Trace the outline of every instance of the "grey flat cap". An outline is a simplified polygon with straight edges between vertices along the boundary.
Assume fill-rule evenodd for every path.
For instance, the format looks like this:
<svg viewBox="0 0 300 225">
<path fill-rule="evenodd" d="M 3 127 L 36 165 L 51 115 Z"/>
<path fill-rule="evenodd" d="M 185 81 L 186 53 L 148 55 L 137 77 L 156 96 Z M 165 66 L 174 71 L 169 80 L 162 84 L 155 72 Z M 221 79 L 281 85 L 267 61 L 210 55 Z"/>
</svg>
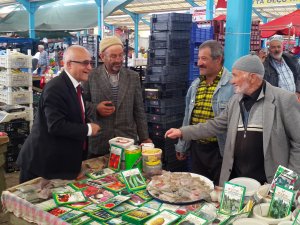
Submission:
<svg viewBox="0 0 300 225">
<path fill-rule="evenodd" d="M 234 64 L 233 63 L 232 69 L 235 69 L 247 72 L 259 74 L 259 75 L 264 76 L 265 69 L 260 59 L 257 55 L 251 54 L 239 58 Z"/>
</svg>

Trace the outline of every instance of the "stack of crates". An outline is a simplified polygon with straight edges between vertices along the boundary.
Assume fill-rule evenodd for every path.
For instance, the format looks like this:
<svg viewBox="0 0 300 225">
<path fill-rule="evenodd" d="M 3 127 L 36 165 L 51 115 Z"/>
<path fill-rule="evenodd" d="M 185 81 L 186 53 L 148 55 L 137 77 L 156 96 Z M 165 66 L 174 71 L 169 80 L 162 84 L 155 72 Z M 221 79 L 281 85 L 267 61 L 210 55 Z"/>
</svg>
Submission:
<svg viewBox="0 0 300 225">
<path fill-rule="evenodd" d="M 30 131 L 29 126 L 30 128 L 30 122 L 23 119 L 18 119 L 20 120 L 13 120 L 9 122 L 1 123 L 0 124 L 0 132 L 5 132 L 8 134 L 9 138 L 9 142 L 7 147 L 7 151 L 5 154 L 5 163 L 4 167 L 6 172 L 8 173 L 13 172 L 19 170 L 18 166 L 16 165 L 16 161 L 22 146 Z"/>
<path fill-rule="evenodd" d="M 212 40 L 213 38 L 214 31 L 213 27 L 210 22 L 211 21 L 206 21 L 200 24 L 198 23 L 193 23 L 192 25 L 191 34 L 190 55 L 189 73 L 188 82 L 190 84 L 197 78 L 199 77 L 199 73 L 200 73 L 199 69 L 197 65 L 198 57 L 199 46 L 204 42 L 207 40 Z"/>
<path fill-rule="evenodd" d="M 151 33 L 149 42 L 148 59 L 148 66 L 146 71 L 145 84 L 145 107 L 147 115 L 150 137 L 153 141 L 155 146 L 163 150 L 164 168 L 171 171 L 180 171 L 184 165 L 176 160 L 174 145 L 177 141 L 175 140 L 166 140 L 164 137 L 165 132 L 170 128 L 174 127 L 177 128 L 181 126 L 184 115 L 185 105 L 185 97 L 188 86 L 187 79 L 189 71 L 190 55 L 190 31 L 192 23 L 192 16 L 189 14 L 171 13 L 165 14 L 153 15 L 151 19 Z"/>
</svg>

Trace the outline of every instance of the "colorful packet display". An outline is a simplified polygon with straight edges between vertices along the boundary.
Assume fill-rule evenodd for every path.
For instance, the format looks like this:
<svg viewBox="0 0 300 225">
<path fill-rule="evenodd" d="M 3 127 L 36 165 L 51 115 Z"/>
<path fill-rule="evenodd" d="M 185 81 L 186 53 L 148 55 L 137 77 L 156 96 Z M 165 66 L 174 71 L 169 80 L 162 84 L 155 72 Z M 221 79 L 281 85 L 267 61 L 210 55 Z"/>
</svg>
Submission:
<svg viewBox="0 0 300 225">
<path fill-rule="evenodd" d="M 108 175 L 97 180 L 94 181 L 96 181 L 102 185 L 103 186 L 110 184 L 114 182 L 115 182 L 119 181 L 116 174 L 111 174 L 113 175 Z"/>
<path fill-rule="evenodd" d="M 97 193 L 91 196 L 89 196 L 89 199 L 93 202 L 97 204 L 102 204 L 115 196 L 114 193 L 111 192 L 107 190 L 102 188 L 103 189 L 99 189 Z"/>
<path fill-rule="evenodd" d="M 196 213 L 195 211 L 195 215 L 197 215 L 197 216 L 202 218 L 210 222 L 211 221 L 213 221 L 217 216 L 217 211 L 216 207 L 212 204 L 208 203 L 205 203 Z"/>
<path fill-rule="evenodd" d="M 208 221 L 192 213 L 188 213 L 190 214 L 187 214 L 187 216 L 180 220 L 176 225 L 183 225 L 190 224 L 205 225 L 209 224 Z"/>
<path fill-rule="evenodd" d="M 300 225 L 300 212 L 299 210 L 292 225 Z"/>
<path fill-rule="evenodd" d="M 147 207 L 155 210 L 159 210 L 160 206 L 161 208 L 162 203 L 154 199 L 150 201 L 145 203 L 143 206 L 143 207 Z"/>
<path fill-rule="evenodd" d="M 168 210 L 174 212 L 179 208 L 181 207 L 178 205 L 174 205 L 166 203 L 163 203 L 159 209 L 159 211 Z"/>
<path fill-rule="evenodd" d="M 129 225 L 129 223 L 121 219 L 123 218 L 119 217 L 118 218 L 114 218 L 109 220 L 102 224 L 109 225 Z"/>
<path fill-rule="evenodd" d="M 51 190 L 53 194 L 54 193 L 61 193 L 72 192 L 76 192 L 76 190 L 68 185 L 67 185 L 63 187 L 58 187 L 54 188 Z"/>
<path fill-rule="evenodd" d="M 113 218 L 113 215 L 112 215 L 105 210 L 104 209 L 100 209 L 100 210 L 94 212 L 90 214 L 91 217 L 98 221 L 106 221 Z"/>
<path fill-rule="evenodd" d="M 66 206 L 73 209 L 80 209 L 87 206 L 88 205 L 92 204 L 92 202 L 88 201 L 84 202 L 81 202 L 73 203 Z"/>
<path fill-rule="evenodd" d="M 89 186 L 86 182 L 88 181 L 82 181 L 78 182 L 70 183 L 69 186 L 73 188 L 75 190 L 83 190 L 85 189 Z"/>
<path fill-rule="evenodd" d="M 113 216 L 118 216 L 122 214 L 126 213 L 137 208 L 138 207 L 136 207 L 124 202 L 124 203 L 121 204 L 115 207 L 110 210 L 108 210 L 109 213 L 115 215 Z"/>
<path fill-rule="evenodd" d="M 53 215 L 58 217 L 61 216 L 66 213 L 71 211 L 72 210 L 71 208 L 63 207 L 59 207 L 55 208 L 47 212 Z"/>
<path fill-rule="evenodd" d="M 276 219 L 283 218 L 289 215 L 290 213 L 294 197 L 295 192 L 291 190 L 280 186 L 276 186 L 274 190 L 273 194 L 268 213 L 268 217 L 269 216 Z"/>
<path fill-rule="evenodd" d="M 219 211 L 224 214 L 229 215 L 231 215 L 238 214 L 242 208 L 242 207 L 244 200 L 245 192 L 246 188 L 244 186 L 233 184 L 229 182 L 225 182 L 220 205 Z"/>
<path fill-rule="evenodd" d="M 110 150 L 110 154 L 109 158 L 108 167 L 109 168 L 115 171 L 119 171 L 120 170 L 121 160 L 124 153 L 124 149 L 120 147 L 113 144 L 111 144 Z"/>
<path fill-rule="evenodd" d="M 229 217 L 231 216 L 227 215 L 221 213 L 217 213 L 217 218 L 214 219 L 212 223 L 214 225 L 223 225 L 227 224 L 227 221 L 231 218 Z"/>
<path fill-rule="evenodd" d="M 129 197 L 131 198 L 128 200 L 129 203 L 135 206 L 140 206 L 146 202 L 146 201 L 139 196 L 135 194 L 133 194 Z"/>
<path fill-rule="evenodd" d="M 80 211 L 86 212 L 87 213 L 92 213 L 93 212 L 102 209 L 96 204 L 92 204 L 94 203 L 91 204 L 86 206 L 80 209 Z"/>
<path fill-rule="evenodd" d="M 74 203 L 80 202 L 84 202 L 87 201 L 87 200 L 81 191 L 75 191 L 77 192 L 67 193 L 53 193 L 53 198 L 57 205 L 62 205 Z"/>
<path fill-rule="evenodd" d="M 137 191 L 134 193 L 146 201 L 152 200 L 154 198 L 151 197 L 146 189 L 141 190 Z"/>
<path fill-rule="evenodd" d="M 92 222 L 88 222 L 84 225 L 102 225 L 103 223 L 96 221 L 90 221 Z"/>
<path fill-rule="evenodd" d="M 146 207 L 141 207 L 122 215 L 122 220 L 135 224 L 144 224 L 144 222 L 156 214 L 157 212 L 156 210 Z"/>
<path fill-rule="evenodd" d="M 113 192 L 119 192 L 126 188 L 126 185 L 123 183 L 119 181 L 115 181 L 115 182 L 109 184 L 105 186 L 104 187 L 104 188 Z"/>
<path fill-rule="evenodd" d="M 287 168 L 280 165 L 279 165 L 272 181 L 270 187 L 269 193 L 273 193 L 275 186 L 280 186 L 289 189 L 294 190 L 294 188 L 295 184 L 299 177 L 298 174 L 291 170 Z"/>
<path fill-rule="evenodd" d="M 115 207 L 128 200 L 129 199 L 131 198 L 127 196 L 117 195 L 115 196 L 114 197 L 110 199 L 106 202 L 101 205 L 102 208 L 107 209 L 111 209 Z"/>
<path fill-rule="evenodd" d="M 81 216 L 77 218 L 73 219 L 69 221 L 67 221 L 73 225 L 81 225 L 85 224 L 90 221 L 92 221 L 92 218 L 88 215 L 85 215 Z"/>
<path fill-rule="evenodd" d="M 135 191 L 146 188 L 146 184 L 145 180 L 140 172 L 141 171 L 137 168 L 133 168 L 135 169 L 132 169 L 124 171 L 121 172 L 123 177 L 125 181 L 125 183 L 127 187 L 130 191 Z"/>
<path fill-rule="evenodd" d="M 104 177 L 107 175 L 109 175 L 115 173 L 115 171 L 109 168 L 106 168 L 102 169 L 98 171 L 86 173 L 86 175 L 92 179 L 96 180 L 97 179 Z"/>
<path fill-rule="evenodd" d="M 185 215 L 189 213 L 190 212 L 196 212 L 198 209 L 199 211 L 200 205 L 199 203 L 195 203 L 197 204 L 188 205 L 180 206 L 177 210 L 176 208 L 175 213 L 179 214 L 180 215 Z"/>
<path fill-rule="evenodd" d="M 84 212 L 75 210 L 73 210 L 69 212 L 65 214 L 64 214 L 61 216 L 60 217 L 61 219 L 68 222 L 69 221 L 81 216 L 85 214 Z"/>
<path fill-rule="evenodd" d="M 164 210 L 157 214 L 145 223 L 145 225 L 151 225 L 155 224 L 166 225 L 174 224 L 179 218 L 180 220 L 180 216 L 176 214 L 173 212 L 167 211 L 169 210 Z"/>
<path fill-rule="evenodd" d="M 56 203 L 55 203 L 54 199 L 49 199 L 49 200 L 39 203 L 34 206 L 36 206 L 44 211 L 48 211 L 57 207 Z"/>
<path fill-rule="evenodd" d="M 101 194 L 101 189 L 103 188 L 99 187 L 101 188 L 97 188 L 93 186 L 89 186 L 84 190 L 82 191 L 85 197 L 89 197 L 99 193 L 100 192 Z"/>
</svg>

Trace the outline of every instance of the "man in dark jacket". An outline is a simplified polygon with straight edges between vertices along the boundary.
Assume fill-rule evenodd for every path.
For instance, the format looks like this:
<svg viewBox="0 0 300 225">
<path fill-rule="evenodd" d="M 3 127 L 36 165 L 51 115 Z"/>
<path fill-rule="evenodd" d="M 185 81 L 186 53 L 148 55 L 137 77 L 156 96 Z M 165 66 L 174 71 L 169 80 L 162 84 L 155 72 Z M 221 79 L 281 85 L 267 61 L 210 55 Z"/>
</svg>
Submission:
<svg viewBox="0 0 300 225">
<path fill-rule="evenodd" d="M 290 55 L 283 52 L 283 40 L 281 36 L 276 35 L 270 38 L 269 45 L 269 56 L 265 59 L 264 64 L 265 70 L 264 79 L 270 83 L 274 86 L 282 88 L 297 94 L 298 98 L 300 97 L 300 65 L 297 60 Z"/>
</svg>

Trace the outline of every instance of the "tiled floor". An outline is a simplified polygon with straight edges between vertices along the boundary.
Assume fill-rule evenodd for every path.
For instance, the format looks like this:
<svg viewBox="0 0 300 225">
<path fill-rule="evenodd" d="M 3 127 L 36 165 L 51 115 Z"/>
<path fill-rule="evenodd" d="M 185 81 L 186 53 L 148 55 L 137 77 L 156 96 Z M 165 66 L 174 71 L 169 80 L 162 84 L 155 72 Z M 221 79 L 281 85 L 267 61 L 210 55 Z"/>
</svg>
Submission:
<svg viewBox="0 0 300 225">
<path fill-rule="evenodd" d="M 5 176 L 7 187 L 7 188 L 15 186 L 19 183 L 19 172 L 15 172 L 11 173 L 6 173 Z M 15 224 L 11 224 L 9 221 L 8 215 L 3 213 L 2 211 L 2 207 L 1 206 L 0 213 L 0 225 L 17 225 Z"/>
</svg>

